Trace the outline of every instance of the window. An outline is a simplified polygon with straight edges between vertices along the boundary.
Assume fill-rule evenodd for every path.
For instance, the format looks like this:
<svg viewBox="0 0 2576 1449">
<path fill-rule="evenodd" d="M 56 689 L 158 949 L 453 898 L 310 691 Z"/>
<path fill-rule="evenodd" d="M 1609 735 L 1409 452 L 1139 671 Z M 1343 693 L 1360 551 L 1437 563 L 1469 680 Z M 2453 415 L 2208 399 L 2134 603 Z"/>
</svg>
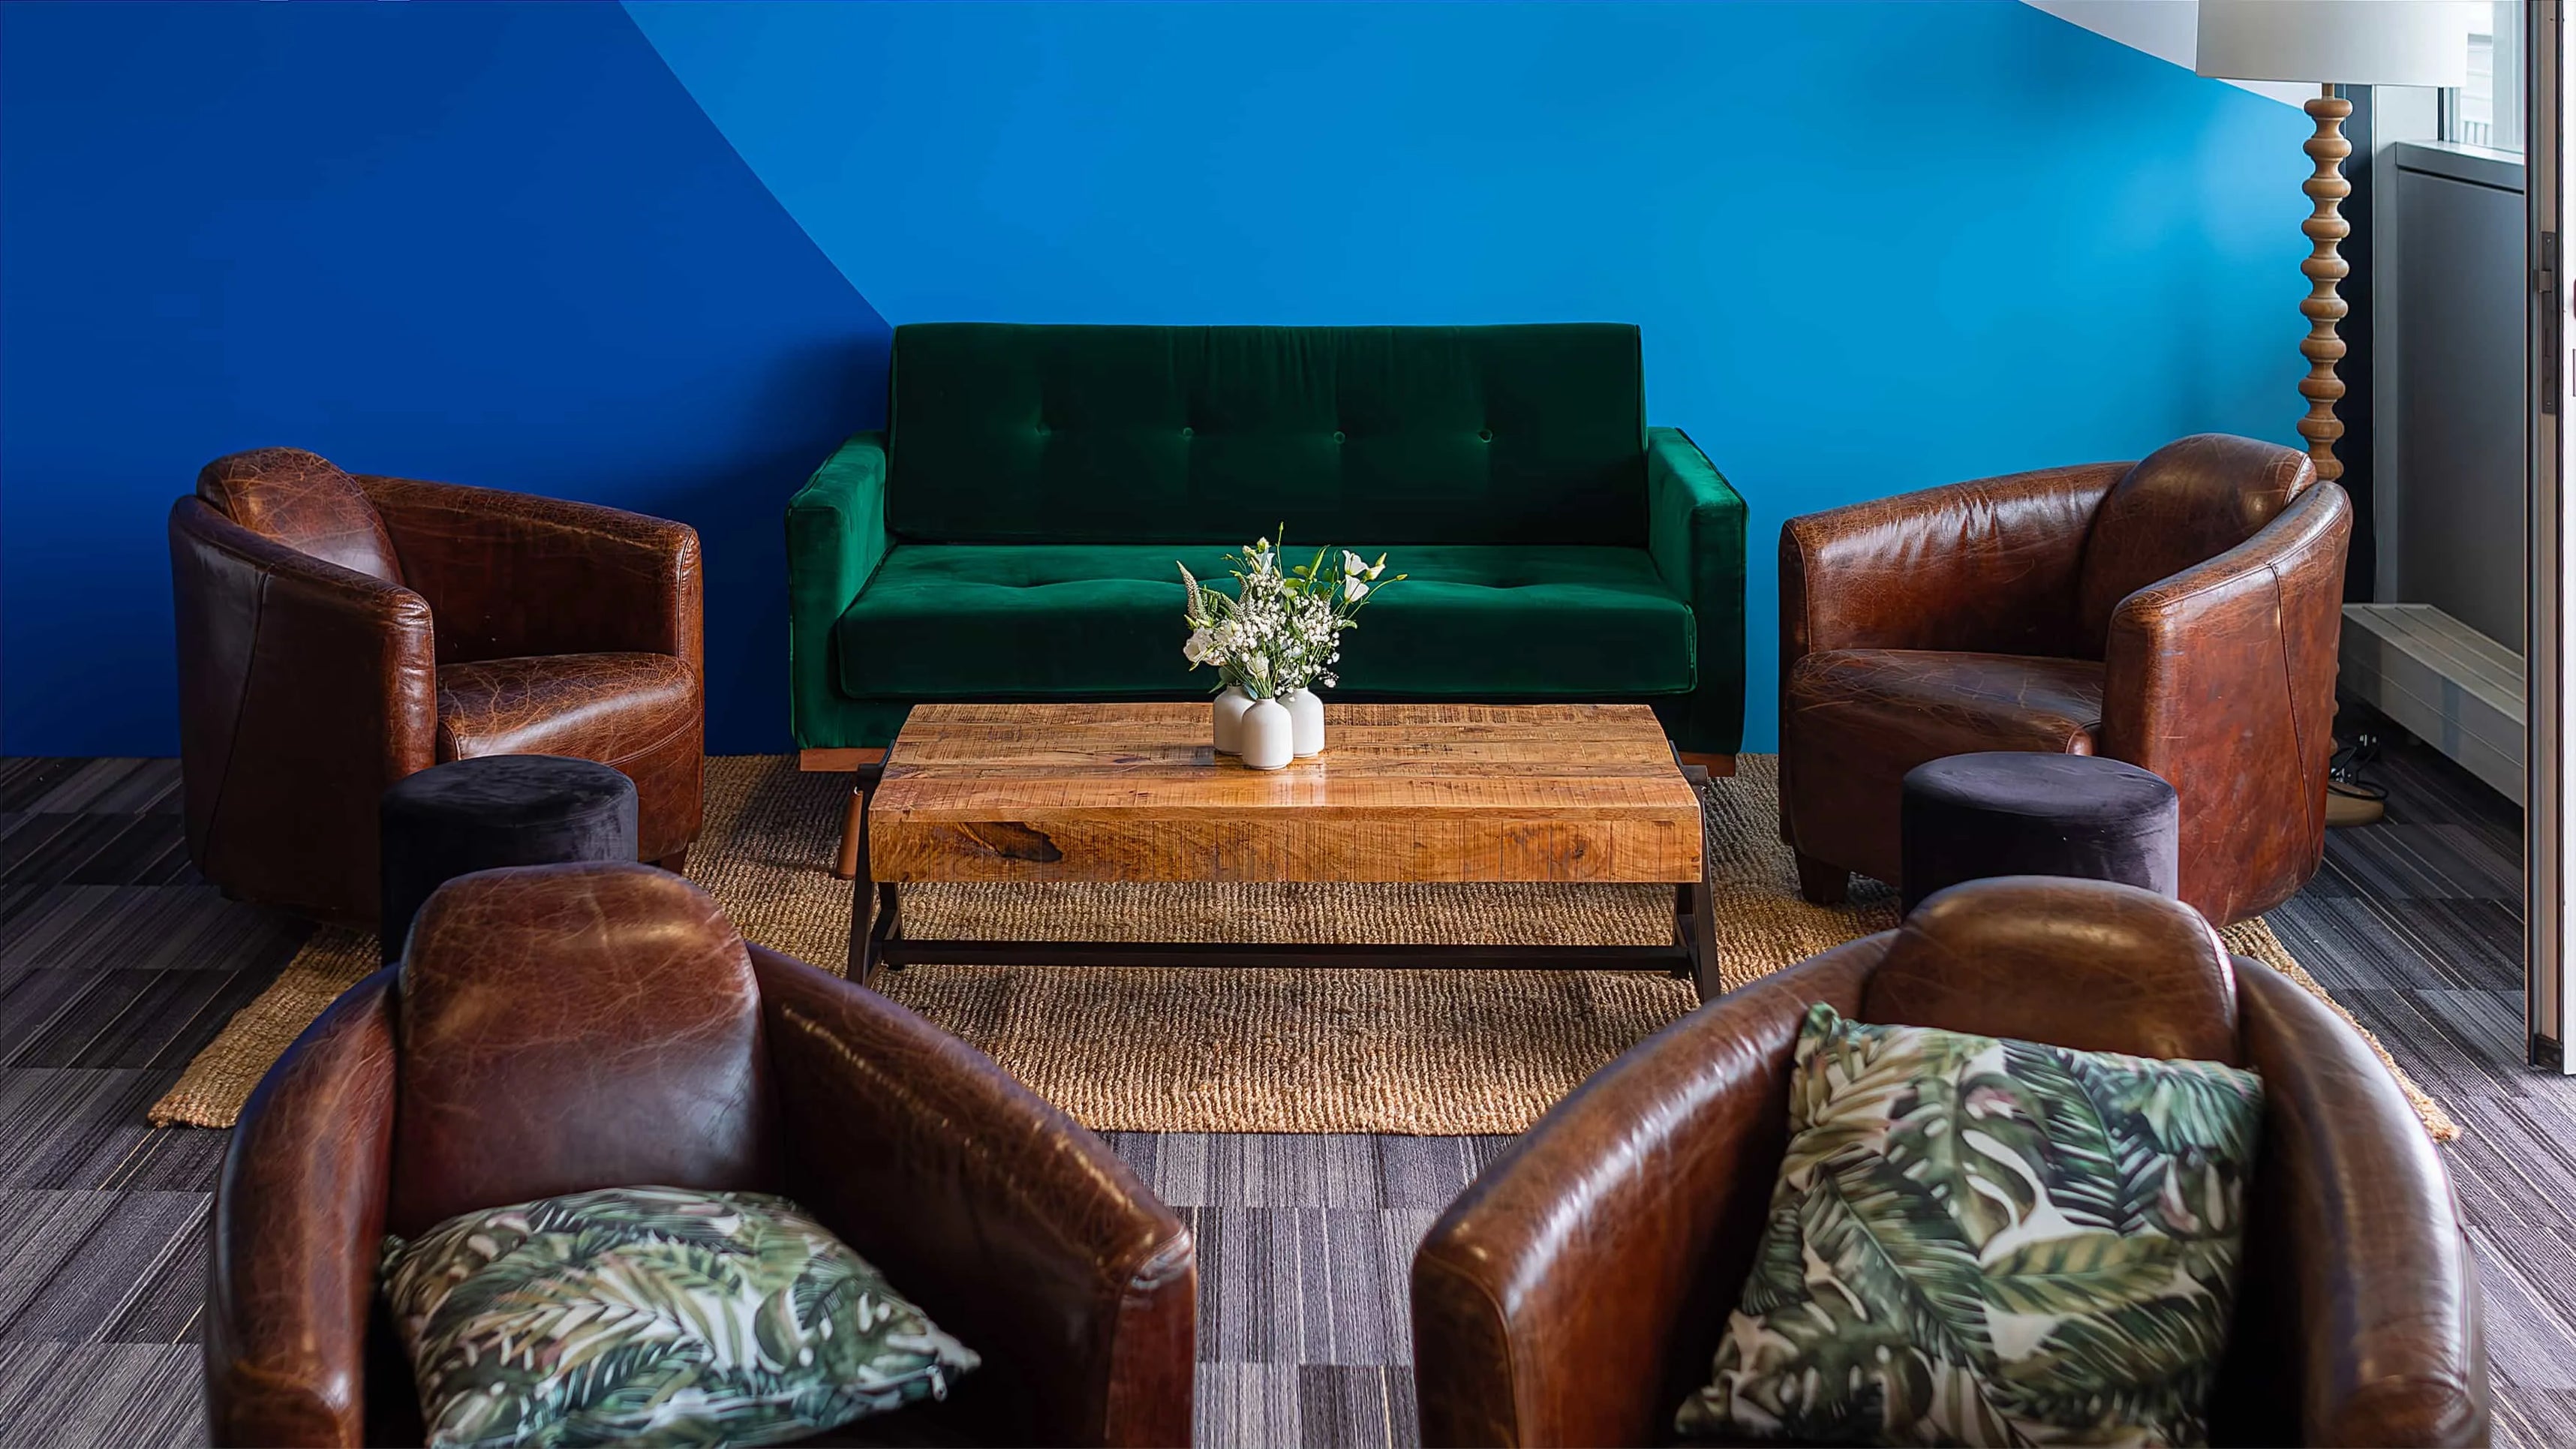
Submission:
<svg viewBox="0 0 2576 1449">
<path fill-rule="evenodd" d="M 2523 150 L 2524 70 L 2524 0 L 2494 0 L 2474 7 L 2478 13 L 2469 38 L 2468 72 L 2465 86 L 2443 92 L 2441 139 L 2513 152 Z"/>
</svg>

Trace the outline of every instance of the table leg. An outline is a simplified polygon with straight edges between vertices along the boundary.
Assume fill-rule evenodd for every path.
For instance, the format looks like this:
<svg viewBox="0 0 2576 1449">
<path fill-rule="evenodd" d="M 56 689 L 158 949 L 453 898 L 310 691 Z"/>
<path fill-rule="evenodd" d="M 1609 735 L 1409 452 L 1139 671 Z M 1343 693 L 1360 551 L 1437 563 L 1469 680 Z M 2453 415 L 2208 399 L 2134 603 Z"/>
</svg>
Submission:
<svg viewBox="0 0 2576 1449">
<path fill-rule="evenodd" d="M 1691 974 L 1700 1000 L 1704 1003 L 1723 993 L 1714 936 L 1713 894 L 1706 880 L 1681 887 L 1688 914 L 1687 947 Z"/>
<path fill-rule="evenodd" d="M 865 808 L 867 778 L 864 774 L 853 784 L 851 840 L 842 857 L 852 882 L 851 924 L 846 977 L 861 986 L 871 985 L 878 966 L 877 948 L 885 922 L 871 920 L 871 905 L 881 913 L 890 912 L 894 901 L 891 887 L 886 888 L 880 901 L 878 884 L 873 881 L 868 849 L 868 813 Z"/>
<path fill-rule="evenodd" d="M 886 963 L 886 944 L 899 928 L 899 897 L 894 882 L 875 883 L 875 921 L 853 938 L 851 978 L 862 985 L 873 986 L 878 977 L 889 968 Z"/>
</svg>

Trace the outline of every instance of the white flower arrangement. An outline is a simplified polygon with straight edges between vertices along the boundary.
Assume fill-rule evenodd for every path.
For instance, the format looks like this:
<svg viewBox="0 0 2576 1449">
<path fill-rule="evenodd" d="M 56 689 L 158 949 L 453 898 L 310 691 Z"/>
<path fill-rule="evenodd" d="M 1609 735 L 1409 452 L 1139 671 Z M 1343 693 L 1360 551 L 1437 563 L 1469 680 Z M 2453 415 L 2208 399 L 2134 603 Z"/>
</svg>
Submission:
<svg viewBox="0 0 2576 1449">
<path fill-rule="evenodd" d="M 1311 562 L 1281 570 L 1277 546 L 1266 537 L 1227 557 L 1238 587 L 1232 597 L 1204 585 L 1179 564 L 1185 588 L 1185 620 L 1191 631 L 1182 650 L 1193 669 L 1205 664 L 1219 671 L 1219 689 L 1232 685 L 1256 700 L 1278 697 L 1302 688 L 1336 686 L 1340 634 L 1357 626 L 1356 614 L 1378 593 L 1407 575 L 1385 576 L 1386 556 L 1371 563 L 1349 550 L 1319 549 Z"/>
</svg>

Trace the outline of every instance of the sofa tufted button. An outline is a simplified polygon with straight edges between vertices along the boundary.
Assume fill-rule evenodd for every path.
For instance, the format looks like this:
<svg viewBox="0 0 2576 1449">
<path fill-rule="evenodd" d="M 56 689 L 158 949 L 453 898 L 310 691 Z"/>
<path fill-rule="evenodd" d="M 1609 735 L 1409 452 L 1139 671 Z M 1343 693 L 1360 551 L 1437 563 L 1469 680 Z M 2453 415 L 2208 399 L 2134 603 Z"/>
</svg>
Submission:
<svg viewBox="0 0 2576 1449">
<path fill-rule="evenodd" d="M 1489 428 L 1479 429 L 1478 436 L 1482 441 L 1491 442 L 1494 436 L 1493 431 Z"/>
<path fill-rule="evenodd" d="M 1332 435 L 1332 439 L 1337 443 L 1346 442 L 1346 436 L 1344 432 L 1340 430 L 1335 430 Z"/>
<path fill-rule="evenodd" d="M 1044 437 L 1051 435 L 1051 429 L 1046 423 L 1037 423 L 1034 428 L 1034 435 Z"/>
<path fill-rule="evenodd" d="M 1186 439 L 1194 436 L 1194 428 L 1185 425 L 1179 429 L 1179 435 Z"/>
</svg>

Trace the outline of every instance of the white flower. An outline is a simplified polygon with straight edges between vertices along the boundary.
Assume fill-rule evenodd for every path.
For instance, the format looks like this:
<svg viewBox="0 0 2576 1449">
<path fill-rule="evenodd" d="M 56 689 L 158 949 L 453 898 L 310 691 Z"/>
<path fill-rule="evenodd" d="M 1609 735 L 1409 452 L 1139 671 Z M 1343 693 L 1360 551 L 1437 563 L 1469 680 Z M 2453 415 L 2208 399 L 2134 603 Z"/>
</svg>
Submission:
<svg viewBox="0 0 2576 1449">
<path fill-rule="evenodd" d="M 1387 555 L 1382 553 L 1374 564 L 1366 568 L 1365 573 L 1368 578 L 1375 579 L 1381 575 L 1385 568 Z"/>
<path fill-rule="evenodd" d="M 1347 600 L 1355 602 L 1364 598 L 1370 590 L 1368 584 L 1359 577 L 1347 577 L 1343 580 L 1342 589 L 1343 597 Z"/>
<path fill-rule="evenodd" d="M 1344 550 L 1341 556 L 1341 571 L 1346 575 L 1363 575 L 1368 572 L 1366 561 L 1351 551 Z"/>
<path fill-rule="evenodd" d="M 1215 642 L 1210 629 L 1200 627 L 1192 633 L 1184 645 L 1184 657 L 1194 666 L 1202 664 L 1223 664 L 1223 653 Z"/>
</svg>

